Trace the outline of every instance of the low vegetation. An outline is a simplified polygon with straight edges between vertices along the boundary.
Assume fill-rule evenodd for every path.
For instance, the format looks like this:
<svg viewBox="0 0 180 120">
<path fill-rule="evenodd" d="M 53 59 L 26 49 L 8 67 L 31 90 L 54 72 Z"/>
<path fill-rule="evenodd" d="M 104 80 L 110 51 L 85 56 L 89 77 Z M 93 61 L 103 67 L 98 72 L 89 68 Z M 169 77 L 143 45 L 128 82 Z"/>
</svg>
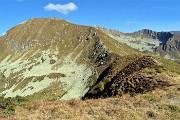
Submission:
<svg viewBox="0 0 180 120">
<path fill-rule="evenodd" d="M 13 98 L 9 97 L 9 98 L 0 97 L 0 114 L 14 114 L 15 112 L 15 107 L 18 106 L 24 106 L 28 104 L 29 104 L 29 100 L 25 98 L 18 96 L 17 96 Z"/>
<path fill-rule="evenodd" d="M 9 118 L 22 119 L 32 120 L 33 119 L 42 119 L 46 120 L 48 119 L 52 120 L 57 119 L 82 120 L 119 120 L 119 118 L 126 120 L 155 119 L 162 120 L 169 119 L 176 120 L 180 119 L 180 116 L 179 107 L 176 105 L 169 102 L 176 102 L 167 97 L 169 96 L 167 95 L 172 94 L 173 96 L 173 90 L 172 92 L 173 87 L 171 87 L 167 89 L 167 91 L 158 89 L 153 92 L 147 94 L 141 95 L 141 94 L 134 96 L 133 97 L 127 94 L 124 95 L 120 97 L 101 99 L 102 98 L 96 99 L 86 100 L 84 101 L 75 99 L 67 100 L 54 100 L 42 102 L 36 102 L 23 107 L 18 106 L 16 107 L 16 111 L 14 115 L 9 116 Z M 175 97 L 178 99 L 179 95 Z M 160 95 L 159 93 L 161 93 L 161 97 Z"/>
<path fill-rule="evenodd" d="M 167 106 L 172 112 L 176 112 L 180 113 L 180 107 L 179 106 L 171 105 L 167 105 Z"/>
</svg>

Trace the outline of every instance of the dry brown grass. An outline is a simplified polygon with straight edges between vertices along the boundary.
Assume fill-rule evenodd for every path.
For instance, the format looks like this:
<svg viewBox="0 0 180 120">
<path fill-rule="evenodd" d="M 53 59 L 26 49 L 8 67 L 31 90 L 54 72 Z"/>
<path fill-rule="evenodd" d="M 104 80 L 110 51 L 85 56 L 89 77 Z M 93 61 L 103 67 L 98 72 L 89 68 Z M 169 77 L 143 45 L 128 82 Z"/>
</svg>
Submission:
<svg viewBox="0 0 180 120">
<path fill-rule="evenodd" d="M 121 120 L 119 119 L 126 120 L 148 120 L 152 119 L 163 120 L 176 120 L 180 119 L 180 94 L 179 90 L 180 86 L 180 76 L 176 76 L 175 79 L 171 79 L 176 85 L 162 89 L 155 89 L 154 91 L 144 94 L 139 94 L 133 97 L 127 94 L 126 94 L 121 97 L 102 99 L 97 99 L 85 100 L 85 101 L 73 99 L 71 100 L 54 100 L 43 102 L 37 102 L 27 106 L 23 107 L 16 107 L 15 115 L 9 116 L 0 116 L 0 118 L 6 119 L 10 118 L 11 119 L 16 119 L 37 120 L 35 119 L 42 120 L 58 120 L 62 119 L 69 120 Z"/>
<path fill-rule="evenodd" d="M 23 107 L 17 107 L 16 109 L 16 113 L 14 117 L 17 119 L 37 119 L 50 120 L 61 119 L 82 120 L 110 120 L 110 119 L 114 120 L 125 119 L 131 120 L 150 119 L 179 119 L 180 117 L 178 112 L 174 112 L 170 109 L 163 103 L 154 101 L 150 101 L 146 99 L 142 98 L 138 96 L 134 97 L 130 97 L 129 95 L 124 95 L 123 97 L 117 98 L 100 99 L 83 101 L 78 100 L 58 101 L 51 101 L 39 103 L 35 103 L 27 107 L 21 108 Z"/>
<path fill-rule="evenodd" d="M 63 77 L 65 77 L 65 75 L 61 73 L 51 73 L 48 75 L 46 76 L 49 77 L 51 79 L 57 79 Z"/>
</svg>

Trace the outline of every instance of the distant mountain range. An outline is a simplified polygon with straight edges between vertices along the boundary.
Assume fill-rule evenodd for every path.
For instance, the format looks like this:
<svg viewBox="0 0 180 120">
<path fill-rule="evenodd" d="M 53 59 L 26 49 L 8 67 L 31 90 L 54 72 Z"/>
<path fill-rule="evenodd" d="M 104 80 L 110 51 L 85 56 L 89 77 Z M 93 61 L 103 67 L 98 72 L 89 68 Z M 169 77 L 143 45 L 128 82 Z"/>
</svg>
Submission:
<svg viewBox="0 0 180 120">
<path fill-rule="evenodd" d="M 171 31 L 173 34 L 180 35 L 180 31 Z"/>
<path fill-rule="evenodd" d="M 137 49 L 143 52 L 153 53 L 159 55 L 160 55 L 168 59 L 170 59 L 179 63 L 180 61 L 180 31 L 162 32 L 157 32 L 147 29 L 140 30 L 136 32 L 132 33 L 123 33 L 117 30 L 112 30 L 104 28 L 98 27 L 96 25 L 96 28 L 101 30 L 108 35 L 113 38 L 120 42 L 121 42 L 125 43 L 133 48 Z"/>
</svg>

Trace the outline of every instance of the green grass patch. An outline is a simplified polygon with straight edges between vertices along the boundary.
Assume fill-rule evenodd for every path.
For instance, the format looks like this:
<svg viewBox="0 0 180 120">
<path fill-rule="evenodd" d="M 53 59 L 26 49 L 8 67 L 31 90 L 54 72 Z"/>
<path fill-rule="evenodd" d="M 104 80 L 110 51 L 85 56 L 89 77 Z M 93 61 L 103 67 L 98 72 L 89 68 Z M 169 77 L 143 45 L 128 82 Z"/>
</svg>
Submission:
<svg viewBox="0 0 180 120">
<path fill-rule="evenodd" d="M 161 73 L 165 71 L 167 71 L 165 70 L 167 69 L 162 66 L 156 66 L 155 68 L 156 72 Z"/>
<path fill-rule="evenodd" d="M 156 100 L 155 96 L 149 95 L 142 95 L 141 98 L 145 99 L 152 102 L 157 102 L 157 98 Z"/>
<path fill-rule="evenodd" d="M 99 91 L 103 91 L 106 84 L 112 80 L 109 78 L 104 78 L 103 80 L 96 84 L 92 90 L 90 91 L 93 93 L 97 93 Z"/>
<path fill-rule="evenodd" d="M 105 90 L 104 89 L 104 83 L 102 81 L 97 84 L 97 88 L 101 91 Z"/>
<path fill-rule="evenodd" d="M 161 68 L 157 68 L 158 71 L 156 72 L 160 71 L 158 72 L 162 72 L 162 70 L 168 70 L 172 72 L 174 72 L 178 74 L 180 74 L 180 64 L 178 64 L 172 61 L 159 56 L 151 56 L 163 64 L 163 68 L 159 67 Z"/>
<path fill-rule="evenodd" d="M 180 112 L 180 108 L 178 106 L 172 105 L 167 105 L 167 106 L 171 111 L 176 112 Z"/>
<path fill-rule="evenodd" d="M 106 78 L 103 80 L 104 84 L 105 84 L 111 81 L 111 79 L 110 78 Z"/>
</svg>

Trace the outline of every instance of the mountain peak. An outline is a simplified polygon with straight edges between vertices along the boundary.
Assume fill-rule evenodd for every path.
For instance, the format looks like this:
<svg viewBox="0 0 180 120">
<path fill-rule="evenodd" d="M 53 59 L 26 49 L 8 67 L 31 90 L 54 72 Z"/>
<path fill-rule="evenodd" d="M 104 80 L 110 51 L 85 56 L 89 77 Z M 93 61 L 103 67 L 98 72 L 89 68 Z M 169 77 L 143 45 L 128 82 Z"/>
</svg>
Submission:
<svg viewBox="0 0 180 120">
<path fill-rule="evenodd" d="M 76 26 L 66 21 L 61 19 L 55 18 L 35 18 L 25 21 L 18 25 L 10 29 L 4 37 L 5 40 L 10 40 L 17 41 L 25 43 L 27 42 L 38 41 L 45 41 L 43 42 L 49 41 L 54 39 L 54 40 L 58 38 L 58 36 L 61 36 L 62 34 L 66 34 L 66 32 L 70 30 L 68 27 L 74 28 Z"/>
<path fill-rule="evenodd" d="M 147 38 L 158 39 L 163 43 L 165 43 L 168 39 L 169 41 L 169 37 L 170 38 L 174 35 L 170 32 L 158 32 L 148 29 L 144 29 L 140 30 L 131 34 L 131 35 L 136 37 L 139 36 Z"/>
<path fill-rule="evenodd" d="M 50 21 L 58 20 L 59 21 L 64 21 L 69 22 L 63 19 L 54 17 L 49 17 L 51 18 L 32 18 L 21 23 L 22 24 L 28 22 L 37 22 Z"/>
</svg>

